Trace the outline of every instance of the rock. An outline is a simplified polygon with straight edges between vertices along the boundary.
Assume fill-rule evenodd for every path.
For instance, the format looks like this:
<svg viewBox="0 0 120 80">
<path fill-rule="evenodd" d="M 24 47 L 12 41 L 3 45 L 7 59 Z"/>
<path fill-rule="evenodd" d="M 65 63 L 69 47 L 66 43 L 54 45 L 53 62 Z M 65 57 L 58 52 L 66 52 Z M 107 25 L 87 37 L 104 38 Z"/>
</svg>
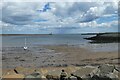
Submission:
<svg viewBox="0 0 120 80">
<path fill-rule="evenodd" d="M 72 80 L 77 80 L 77 77 L 73 76 L 70 76 L 69 79 Z"/>
<path fill-rule="evenodd" d="M 91 80 L 91 75 L 89 74 L 85 75 L 83 75 L 82 78 L 84 80 Z"/>
<path fill-rule="evenodd" d="M 59 80 L 59 76 L 53 76 L 53 79 L 55 80 Z"/>
<path fill-rule="evenodd" d="M 49 80 L 59 80 L 59 76 L 49 75 L 48 75 L 45 77 Z"/>
<path fill-rule="evenodd" d="M 108 65 L 102 65 L 98 67 L 100 71 L 101 74 L 106 74 L 113 73 L 113 72 L 115 68 L 114 66 Z"/>
<path fill-rule="evenodd" d="M 93 75 L 91 79 L 92 80 L 100 80 L 100 77 L 96 75 Z"/>
<path fill-rule="evenodd" d="M 95 78 L 91 80 L 119 80 L 118 79 L 118 77 L 115 73 L 115 66 L 109 65 L 100 65 L 97 69 L 93 70 L 91 77 L 92 75 L 92 78 Z M 99 79 L 97 79 L 97 78 L 98 78 Z"/>
<path fill-rule="evenodd" d="M 99 67 L 95 69 L 90 73 L 86 74 L 83 76 L 82 75 L 83 80 L 119 80 L 118 75 L 116 75 L 117 73 L 115 71 L 115 66 L 109 65 L 100 65 Z M 86 69 L 85 68 L 85 70 L 86 70 Z M 80 71 L 79 72 L 80 74 Z M 116 74 L 115 75 L 115 73 L 116 73 Z"/>
<path fill-rule="evenodd" d="M 38 72 L 37 71 L 29 75 L 28 75 L 23 79 L 25 80 L 37 80 L 35 79 L 39 80 L 42 79 L 42 75 Z"/>
<path fill-rule="evenodd" d="M 48 75 L 45 77 L 49 80 L 53 79 L 53 76 L 52 75 Z"/>
<path fill-rule="evenodd" d="M 42 74 L 47 74 L 48 72 L 49 71 L 45 68 L 41 68 L 40 70 Z"/>
<path fill-rule="evenodd" d="M 73 74 L 81 77 L 82 76 L 90 74 L 95 68 L 89 67 L 86 67 L 82 68 L 78 70 L 76 70 Z"/>
<path fill-rule="evenodd" d="M 54 70 L 50 71 L 46 74 L 56 76 L 60 76 L 60 74 L 61 70 Z"/>
<path fill-rule="evenodd" d="M 113 74 L 116 76 L 118 76 L 116 77 L 120 80 L 120 72 L 116 71 L 115 70 Z"/>
<path fill-rule="evenodd" d="M 22 74 L 14 74 L 10 75 L 7 75 L 3 76 L 2 80 L 23 80 L 24 79 L 24 75 Z"/>
<path fill-rule="evenodd" d="M 99 70 L 100 69 L 96 68 L 90 73 L 91 76 L 98 75 Z"/>
<path fill-rule="evenodd" d="M 117 76 L 115 74 L 111 73 L 110 73 L 106 75 L 110 77 L 108 78 L 117 78 Z"/>
<path fill-rule="evenodd" d="M 116 66 L 118 67 L 115 67 L 116 71 L 120 72 L 120 67 Z"/>
<path fill-rule="evenodd" d="M 90 80 L 113 80 L 111 78 L 107 77 L 99 77 L 98 75 L 94 75 Z"/>
<path fill-rule="evenodd" d="M 18 72 L 18 73 L 27 75 L 30 74 L 34 73 L 34 70 L 36 69 L 33 69 L 25 68 L 20 66 L 15 68 Z"/>
<path fill-rule="evenodd" d="M 94 72 L 90 73 L 93 75 L 95 74 L 102 77 L 107 76 L 107 74 L 115 72 L 114 71 L 115 67 L 111 65 L 100 65 L 99 67 L 92 71 Z"/>
</svg>

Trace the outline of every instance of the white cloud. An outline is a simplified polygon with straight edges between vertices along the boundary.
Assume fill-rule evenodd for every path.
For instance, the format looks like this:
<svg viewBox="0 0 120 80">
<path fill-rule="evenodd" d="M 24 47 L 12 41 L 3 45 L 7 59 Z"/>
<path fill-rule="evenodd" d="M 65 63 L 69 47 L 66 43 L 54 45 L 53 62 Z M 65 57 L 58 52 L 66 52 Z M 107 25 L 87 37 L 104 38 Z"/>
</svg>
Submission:
<svg viewBox="0 0 120 80">
<path fill-rule="evenodd" d="M 89 22 L 94 20 L 104 15 L 103 14 L 105 8 L 103 7 L 92 7 L 84 14 L 83 14 L 78 22 Z"/>
<path fill-rule="evenodd" d="M 2 8 L 2 19 L 3 27 L 6 29 L 10 29 L 10 28 L 15 30 L 15 29 L 20 31 L 26 29 L 33 29 L 35 30 L 51 28 L 67 28 L 72 29 L 70 28 L 88 27 L 100 27 L 104 26 L 107 27 L 111 26 L 116 22 L 108 23 L 109 22 L 99 23 L 99 24 L 94 20 L 100 17 L 105 17 L 115 15 L 117 15 L 116 12 L 118 8 L 118 3 L 116 2 L 80 2 L 71 2 L 55 3 L 51 2 L 50 4 L 51 10 L 49 10 L 45 12 L 41 12 L 37 11 L 42 9 L 46 3 L 29 2 L 23 3 L 25 2 L 15 2 L 9 3 L 5 2 Z M 20 27 L 21 26 L 23 27 Z"/>
<path fill-rule="evenodd" d="M 100 27 L 109 27 L 118 26 L 118 21 L 114 21 L 103 23 L 97 23 L 96 21 L 92 21 L 92 22 L 83 23 L 79 23 L 80 27 L 89 27 L 93 28 Z"/>
</svg>

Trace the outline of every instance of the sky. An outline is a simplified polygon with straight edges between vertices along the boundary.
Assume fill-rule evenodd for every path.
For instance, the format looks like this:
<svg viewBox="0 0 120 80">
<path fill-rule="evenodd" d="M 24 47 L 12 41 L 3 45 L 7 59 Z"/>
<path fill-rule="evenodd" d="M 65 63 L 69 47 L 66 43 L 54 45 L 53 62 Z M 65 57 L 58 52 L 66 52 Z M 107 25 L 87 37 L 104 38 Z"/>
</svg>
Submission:
<svg viewBox="0 0 120 80">
<path fill-rule="evenodd" d="M 113 2 L 103 2 L 105 1 L 97 2 L 4 2 L 1 4 L 0 2 L 0 8 L 2 16 L 0 16 L 0 24 L 2 31 L 3 34 L 47 34 L 51 33 L 56 34 L 72 34 L 98 32 L 118 32 L 118 4 L 117 0 L 113 0 Z"/>
</svg>

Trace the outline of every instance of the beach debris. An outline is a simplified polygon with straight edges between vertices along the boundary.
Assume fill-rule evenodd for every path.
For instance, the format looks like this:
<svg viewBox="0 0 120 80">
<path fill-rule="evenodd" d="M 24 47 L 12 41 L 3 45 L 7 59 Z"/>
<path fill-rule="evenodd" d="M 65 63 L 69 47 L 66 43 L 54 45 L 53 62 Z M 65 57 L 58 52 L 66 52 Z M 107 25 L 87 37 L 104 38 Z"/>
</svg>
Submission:
<svg viewBox="0 0 120 80">
<path fill-rule="evenodd" d="M 19 74 L 17 70 L 15 68 L 14 71 L 16 74 Z"/>
</svg>

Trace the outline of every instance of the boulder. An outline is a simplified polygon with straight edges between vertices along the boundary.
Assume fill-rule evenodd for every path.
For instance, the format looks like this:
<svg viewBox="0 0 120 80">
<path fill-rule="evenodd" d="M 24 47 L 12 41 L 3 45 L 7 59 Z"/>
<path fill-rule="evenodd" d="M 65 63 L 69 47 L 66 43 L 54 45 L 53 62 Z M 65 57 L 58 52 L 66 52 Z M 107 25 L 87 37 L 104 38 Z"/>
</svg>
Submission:
<svg viewBox="0 0 120 80">
<path fill-rule="evenodd" d="M 91 67 L 84 67 L 80 69 L 75 71 L 74 73 L 73 71 L 73 74 L 79 76 L 79 77 L 90 74 L 95 68 Z"/>
<path fill-rule="evenodd" d="M 105 75 L 110 73 L 114 73 L 113 72 L 115 68 L 115 66 L 109 65 L 102 65 L 97 68 L 101 71 L 100 72 L 99 74 L 101 75 Z"/>
<path fill-rule="evenodd" d="M 93 70 L 92 75 L 91 74 L 92 78 L 100 78 L 97 80 L 118 80 L 118 77 L 115 73 L 115 66 L 111 65 L 107 65 L 109 64 L 105 65 L 107 64 L 103 65 L 100 65 L 97 69 Z M 92 80 L 96 80 L 98 79 L 94 79 Z"/>
<path fill-rule="evenodd" d="M 16 67 L 15 70 L 17 70 L 18 73 L 27 75 L 30 74 L 34 73 L 35 69 L 34 68 L 30 69 L 32 68 L 26 68 L 19 66 L 20 67 Z"/>
<path fill-rule="evenodd" d="M 24 80 L 41 80 L 42 79 L 42 75 L 38 72 L 35 72 L 29 75 L 25 76 Z"/>
<path fill-rule="evenodd" d="M 111 78 L 107 77 L 101 77 L 97 75 L 93 75 L 95 76 L 91 76 L 93 77 L 89 80 L 113 80 Z"/>
<path fill-rule="evenodd" d="M 117 66 L 115 67 L 116 71 L 120 72 L 120 66 Z"/>
<path fill-rule="evenodd" d="M 45 77 L 49 80 L 59 80 L 59 76 L 49 75 L 48 75 Z"/>
<path fill-rule="evenodd" d="M 84 80 L 91 80 L 91 75 L 89 74 L 85 74 L 87 75 L 83 75 L 82 78 Z"/>
<path fill-rule="evenodd" d="M 14 74 L 10 75 L 4 75 L 2 78 L 2 80 L 23 80 L 24 79 L 24 75 L 22 74 Z"/>
</svg>

